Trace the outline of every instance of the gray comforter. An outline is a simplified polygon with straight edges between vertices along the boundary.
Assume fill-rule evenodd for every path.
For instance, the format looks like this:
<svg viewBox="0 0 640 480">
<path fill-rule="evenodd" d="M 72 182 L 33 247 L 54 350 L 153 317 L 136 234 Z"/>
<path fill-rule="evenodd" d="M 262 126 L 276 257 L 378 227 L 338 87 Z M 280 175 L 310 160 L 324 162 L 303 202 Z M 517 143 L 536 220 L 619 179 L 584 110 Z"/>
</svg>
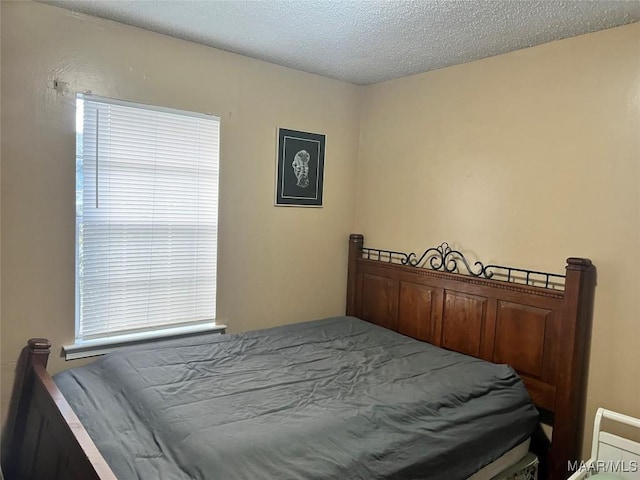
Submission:
<svg viewBox="0 0 640 480">
<path fill-rule="evenodd" d="M 87 366 L 65 371 L 53 377 L 119 479 L 194 479 L 230 480 L 273 479 L 464 479 L 530 436 L 538 416 L 519 377 L 511 368 L 446 351 L 351 317 L 339 317 L 236 335 L 211 335 L 115 352 Z"/>
</svg>

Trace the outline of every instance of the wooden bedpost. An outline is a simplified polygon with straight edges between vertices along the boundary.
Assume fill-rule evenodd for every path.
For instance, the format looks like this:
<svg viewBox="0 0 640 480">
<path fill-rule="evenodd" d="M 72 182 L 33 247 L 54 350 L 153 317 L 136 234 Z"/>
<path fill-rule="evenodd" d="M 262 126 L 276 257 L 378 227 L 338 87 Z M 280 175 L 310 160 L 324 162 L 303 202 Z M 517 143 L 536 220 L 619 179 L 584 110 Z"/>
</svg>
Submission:
<svg viewBox="0 0 640 480">
<path fill-rule="evenodd" d="M 24 440 L 27 419 L 33 386 L 33 366 L 38 365 L 46 368 L 50 352 L 51 343 L 46 338 L 31 338 L 22 351 L 16 369 L 16 373 L 6 427 L 3 438 L 2 464 L 5 475 L 10 479 L 16 475 L 21 447 Z"/>
<path fill-rule="evenodd" d="M 357 259 L 360 257 L 364 242 L 364 237 L 360 234 L 351 234 L 349 240 L 348 274 L 347 285 L 347 296 L 346 315 L 353 316 L 357 315 L 356 305 Z"/>
<path fill-rule="evenodd" d="M 563 322 L 558 355 L 571 361 L 558 361 L 559 366 L 554 416 L 553 436 L 550 456 L 551 480 L 565 480 L 570 474 L 567 462 L 580 460 L 584 422 L 585 404 L 586 376 L 588 369 L 588 352 L 591 335 L 591 326 L 596 275 L 595 268 L 589 259 L 579 258 L 567 258 L 563 318 L 576 320 Z"/>
<path fill-rule="evenodd" d="M 72 479 L 93 480 L 117 480 L 115 476 L 78 418 L 46 370 L 51 344 L 47 339 L 35 338 L 28 341 L 28 345 L 23 350 L 18 365 L 9 420 L 12 425 L 5 430 L 5 439 L 8 447 L 3 462 L 4 475 L 7 480 L 68 480 Z"/>
<path fill-rule="evenodd" d="M 28 361 L 28 365 L 32 366 L 39 365 L 46 369 L 50 352 L 51 344 L 49 340 L 45 338 L 33 338 L 28 340 L 27 349 Z"/>
</svg>

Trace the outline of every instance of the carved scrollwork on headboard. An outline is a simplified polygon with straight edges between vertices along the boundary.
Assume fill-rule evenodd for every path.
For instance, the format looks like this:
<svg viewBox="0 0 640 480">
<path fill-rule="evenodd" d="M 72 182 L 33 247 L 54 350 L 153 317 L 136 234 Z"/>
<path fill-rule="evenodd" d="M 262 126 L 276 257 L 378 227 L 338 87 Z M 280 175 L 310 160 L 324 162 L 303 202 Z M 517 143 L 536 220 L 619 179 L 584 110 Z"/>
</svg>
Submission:
<svg viewBox="0 0 640 480">
<path fill-rule="evenodd" d="M 395 251 L 362 247 L 362 255 L 365 259 L 393 263 L 419 268 L 427 268 L 432 270 L 441 271 L 503 281 L 507 282 L 553 289 L 564 286 L 565 275 L 492 264 L 486 266 L 479 260 L 471 264 L 462 252 L 451 248 L 446 241 L 439 246 L 426 249 L 419 258 L 415 253 L 407 253 Z"/>
</svg>

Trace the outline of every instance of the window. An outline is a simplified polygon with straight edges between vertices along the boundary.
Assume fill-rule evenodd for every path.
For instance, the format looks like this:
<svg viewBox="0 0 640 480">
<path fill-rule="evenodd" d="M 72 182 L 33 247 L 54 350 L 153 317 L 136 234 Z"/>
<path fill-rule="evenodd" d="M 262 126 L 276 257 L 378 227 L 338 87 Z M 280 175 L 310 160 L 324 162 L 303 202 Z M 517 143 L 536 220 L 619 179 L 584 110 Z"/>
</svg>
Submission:
<svg viewBox="0 0 640 480">
<path fill-rule="evenodd" d="M 215 324 L 216 292 L 219 138 L 219 118 L 207 115 L 159 108 L 78 94 L 77 105 L 76 233 L 76 343 L 140 332 L 151 332 L 183 325 Z"/>
</svg>

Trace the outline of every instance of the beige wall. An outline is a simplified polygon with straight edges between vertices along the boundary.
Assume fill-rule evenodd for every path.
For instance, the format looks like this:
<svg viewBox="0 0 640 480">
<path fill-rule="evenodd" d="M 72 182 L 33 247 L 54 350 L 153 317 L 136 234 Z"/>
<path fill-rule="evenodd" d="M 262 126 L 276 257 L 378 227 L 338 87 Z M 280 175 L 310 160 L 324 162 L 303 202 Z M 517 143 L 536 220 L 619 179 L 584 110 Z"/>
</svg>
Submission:
<svg viewBox="0 0 640 480">
<path fill-rule="evenodd" d="M 640 417 L 640 24 L 634 24 L 364 88 L 359 158 L 357 230 L 365 234 L 365 242 L 375 246 L 418 250 L 447 241 L 487 262 L 498 262 L 561 272 L 567 256 L 590 256 L 598 270 L 588 392 L 588 418 L 592 420 L 596 406 L 604 406 Z"/>
<path fill-rule="evenodd" d="M 568 256 L 590 256 L 599 269 L 589 383 L 588 416 L 600 405 L 640 416 L 640 145 L 640 23 L 364 88 L 360 88 L 136 29 L 33 3 L 2 3 L 2 175 L 1 179 L 2 277 L 2 399 L 5 406 L 17 354 L 28 336 L 48 336 L 54 342 L 53 371 L 69 366 L 58 357 L 60 345 L 73 340 L 74 296 L 74 92 L 90 90 L 100 95 L 217 114 L 222 117 L 219 316 L 233 332 L 343 312 L 347 235 L 352 230 L 362 231 L 369 244 L 416 251 L 445 240 L 485 260 L 557 271 Z M 328 134 L 324 209 L 273 208 L 276 129 L 277 125 Z M 53 79 L 67 83 L 63 93 L 52 90 Z"/>
<path fill-rule="evenodd" d="M 344 313 L 347 239 L 354 222 L 359 100 L 358 87 L 164 36 L 40 4 L 10 2 L 2 5 L 2 270 L 2 405 L 6 407 L 16 360 L 28 337 L 45 336 L 53 341 L 52 371 L 74 365 L 59 358 L 60 346 L 74 339 L 74 251 L 75 207 L 74 112 L 75 92 L 91 91 L 99 95 L 195 111 L 210 112 L 221 116 L 220 228 L 218 314 L 232 332 Z M 273 207 L 277 126 L 326 133 L 325 205 L 322 209 Z M 53 89 L 54 79 L 67 84 L 62 93 Z"/>
</svg>

